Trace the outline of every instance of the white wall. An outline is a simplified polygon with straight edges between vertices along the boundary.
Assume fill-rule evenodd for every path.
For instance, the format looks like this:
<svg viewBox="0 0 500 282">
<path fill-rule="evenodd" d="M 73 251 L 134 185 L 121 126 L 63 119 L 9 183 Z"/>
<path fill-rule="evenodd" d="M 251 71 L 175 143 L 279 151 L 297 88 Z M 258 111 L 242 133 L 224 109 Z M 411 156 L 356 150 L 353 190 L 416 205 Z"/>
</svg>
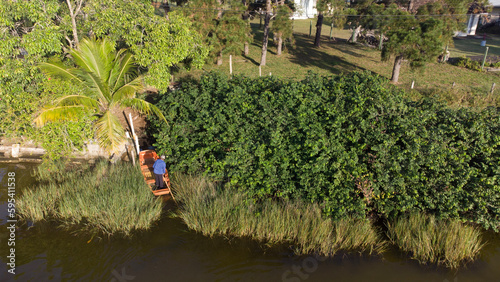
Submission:
<svg viewBox="0 0 500 282">
<path fill-rule="evenodd" d="M 315 7 L 316 3 L 316 0 L 295 0 L 295 4 L 297 9 L 296 13 L 294 14 L 294 18 L 298 19 L 313 18 L 317 13 L 317 11 Z"/>
</svg>

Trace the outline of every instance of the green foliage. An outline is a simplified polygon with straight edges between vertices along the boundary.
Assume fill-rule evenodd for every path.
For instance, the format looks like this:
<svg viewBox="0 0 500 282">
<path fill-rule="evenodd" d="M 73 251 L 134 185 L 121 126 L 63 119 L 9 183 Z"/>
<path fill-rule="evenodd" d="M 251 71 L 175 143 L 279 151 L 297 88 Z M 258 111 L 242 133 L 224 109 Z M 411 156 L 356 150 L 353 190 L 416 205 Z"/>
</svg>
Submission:
<svg viewBox="0 0 500 282">
<path fill-rule="evenodd" d="M 223 54 L 230 54 L 234 55 L 242 52 L 244 47 L 245 42 L 252 43 L 252 37 L 249 22 L 242 17 L 246 9 L 242 2 L 238 0 L 227 1 L 207 0 L 194 0 L 188 2 L 187 7 L 182 13 L 191 20 L 193 27 L 199 34 L 201 39 L 210 49 L 210 59 Z M 226 4 L 230 7 L 230 11 L 223 11 Z"/>
<path fill-rule="evenodd" d="M 457 66 L 477 71 L 481 71 L 481 67 L 482 63 L 481 61 L 473 60 L 470 58 L 465 56 L 460 58 L 454 63 Z M 498 68 L 500 67 L 500 62 L 494 62 L 496 63 L 486 61 L 485 63 L 485 67 L 489 67 Z"/>
<path fill-rule="evenodd" d="M 225 12 L 223 13 L 221 18 L 218 20 L 216 30 L 217 43 L 214 45 L 214 49 L 225 54 L 239 55 L 243 51 L 245 42 L 250 44 L 252 42 L 251 29 L 248 21 L 243 19 L 242 15 L 245 9 L 241 1 L 237 0 L 235 1 L 225 1 L 229 4 L 231 4 L 231 11 Z"/>
<path fill-rule="evenodd" d="M 67 66 L 60 62 L 52 62 L 39 64 L 46 74 L 66 80 L 79 86 L 79 91 L 71 92 L 46 106 L 34 121 L 37 125 L 42 126 L 51 121 L 57 121 L 80 120 L 84 111 L 89 111 L 98 117 L 94 125 L 96 137 L 101 147 L 110 153 L 117 152 L 125 140 L 125 132 L 116 116 L 116 112 L 128 106 L 133 108 L 145 114 L 150 114 L 154 113 L 164 120 L 163 116 L 155 106 L 143 100 L 136 97 L 136 93 L 144 91 L 144 85 L 140 76 L 133 56 L 125 50 L 115 51 L 115 43 L 105 37 L 103 40 L 87 39 L 82 40 L 79 49 L 71 49 L 69 53 L 75 66 Z"/>
<path fill-rule="evenodd" d="M 293 46 L 294 42 L 293 36 L 292 21 L 290 18 L 292 11 L 288 6 L 283 5 L 278 7 L 276 16 L 273 21 L 271 26 L 271 30 L 275 35 L 277 37 L 281 37 L 284 41 L 289 40 L 291 45 Z"/>
<path fill-rule="evenodd" d="M 465 25 L 467 18 L 467 5 L 470 0 L 446 0 L 442 1 L 437 1 L 428 3 L 425 5 L 420 6 L 417 12 L 417 15 L 445 15 L 440 17 L 441 21 L 443 22 L 442 33 L 442 40 L 447 44 L 452 44 L 453 40 L 453 36 L 455 32 L 459 31 L 464 30 Z"/>
<path fill-rule="evenodd" d="M 330 77 L 309 76 L 301 82 L 286 81 L 273 77 L 254 79 L 236 77 L 231 80 L 216 74 L 204 75 L 200 81 L 185 81 L 179 90 L 160 99 L 157 104 L 169 121 L 168 125 L 154 121 L 150 132 L 156 139 L 157 152 L 167 155 L 168 166 L 173 170 L 193 173 L 204 172 L 213 179 L 227 181 L 258 199 L 274 198 L 293 199 L 322 203 L 323 212 L 336 218 L 350 216 L 362 218 L 369 214 L 390 218 L 412 211 L 422 211 L 444 218 L 459 218 L 498 230 L 500 220 L 500 165 L 499 144 L 500 114 L 498 109 L 490 108 L 478 113 L 468 109 L 450 110 L 430 99 L 415 103 L 404 99 L 404 93 L 389 85 L 385 79 L 366 73 L 353 74 Z"/>
<path fill-rule="evenodd" d="M 86 141 L 92 139 L 94 134 L 93 133 L 91 125 L 91 120 L 86 116 L 82 116 L 82 118 L 78 121 L 57 122 L 49 123 L 36 131 L 35 141 L 38 141 L 46 151 L 44 159 L 57 160 L 63 157 L 68 157 L 75 151 L 83 151 Z"/>
<path fill-rule="evenodd" d="M 75 86 L 59 80 L 61 84 L 57 86 L 48 82 L 48 78 L 40 72 L 38 65 L 53 57 L 62 56 L 64 44 L 71 41 L 72 33 L 71 19 L 66 1 L 54 0 L 25 0 L 11 1 L 0 1 L 0 138 L 17 138 L 18 142 L 29 140 L 40 141 L 50 151 L 49 155 L 56 156 L 63 154 L 74 145 L 77 149 L 83 141 L 74 138 L 91 135 L 77 133 L 83 127 L 90 128 L 90 118 L 83 113 L 76 116 L 84 119 L 76 123 L 54 124 L 48 129 L 35 129 L 32 124 L 33 119 L 44 105 L 70 93 L 83 94 Z M 170 84 L 170 74 L 172 66 L 183 63 L 189 66 L 200 67 L 203 63 L 208 51 L 200 42 L 197 34 L 191 30 L 191 26 L 188 19 L 172 13 L 169 20 L 155 15 L 149 0 L 112 0 L 83 0 L 83 10 L 75 17 L 79 36 L 91 34 L 101 37 L 108 36 L 118 40 L 119 48 L 128 47 L 133 52 L 142 72 L 149 71 L 144 78 L 147 83 L 161 90 L 167 89 Z M 65 141 L 72 141 L 66 146 Z"/>
<path fill-rule="evenodd" d="M 384 45 L 382 52 L 382 59 L 387 60 L 392 55 L 401 56 L 405 59 L 409 60 L 412 66 L 422 66 L 424 63 L 436 58 L 441 53 L 444 43 L 442 35 L 443 23 L 440 19 L 428 18 L 420 23 L 415 17 L 402 15 L 394 20 L 385 35 L 390 39 Z"/>
<path fill-rule="evenodd" d="M 60 53 L 62 49 L 60 27 L 56 26 L 52 19 L 58 16 L 60 12 L 58 1 L 54 0 L 50 1 L 35 0 L 37 1 L 0 1 L 0 137 L 23 137 L 31 140 L 36 134 L 36 130 L 31 126 L 32 116 L 44 102 L 46 98 L 41 94 L 40 87 L 46 80 L 36 67 L 36 63 L 42 60 L 44 56 Z"/>
<path fill-rule="evenodd" d="M 473 70 L 480 71 L 481 69 L 481 63 L 478 61 L 472 60 L 471 58 L 467 57 L 461 57 L 463 58 L 459 58 L 456 63 L 457 66 L 467 68 Z"/>
<path fill-rule="evenodd" d="M 149 0 L 89 0 L 83 11 L 90 16 L 82 22 L 81 32 L 87 35 L 90 31 L 98 37 L 108 36 L 131 51 L 141 67 L 147 68 L 148 72 L 145 76 L 146 83 L 157 88 L 165 92 L 170 84 L 172 67 L 179 64 L 186 63 L 187 67 L 202 67 L 209 50 L 201 43 L 202 39 L 193 29 L 189 20 L 175 12 L 169 13 L 169 19 L 155 15 L 154 9 Z"/>
<path fill-rule="evenodd" d="M 145 230 L 151 228 L 153 222 L 159 219 L 162 208 L 161 200 L 154 201 L 153 196 L 145 184 L 142 174 L 138 168 L 126 163 L 110 166 L 107 161 L 101 161 L 93 167 L 83 171 L 79 169 L 61 170 L 59 174 L 63 173 L 67 174 L 61 183 L 54 180 L 43 184 L 38 187 L 26 190 L 16 203 L 21 218 L 35 222 L 54 220 L 58 221 L 62 227 L 74 229 L 76 227 L 85 232 L 97 232 L 109 236 L 117 234 L 129 236 L 136 230 Z"/>
</svg>

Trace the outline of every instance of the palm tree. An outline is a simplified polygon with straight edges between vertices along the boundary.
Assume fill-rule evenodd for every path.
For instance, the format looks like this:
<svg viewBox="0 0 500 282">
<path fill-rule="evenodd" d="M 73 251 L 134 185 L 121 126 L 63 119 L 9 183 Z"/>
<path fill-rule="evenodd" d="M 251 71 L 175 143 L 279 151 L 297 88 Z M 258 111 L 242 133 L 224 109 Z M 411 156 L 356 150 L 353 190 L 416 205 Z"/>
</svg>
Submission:
<svg viewBox="0 0 500 282">
<path fill-rule="evenodd" d="M 85 110 L 91 110 L 98 117 L 94 125 L 96 137 L 101 147 L 110 153 L 117 152 L 119 147 L 125 140 L 125 132 L 119 121 L 118 117 L 113 114 L 126 107 L 131 107 L 145 114 L 154 113 L 160 118 L 166 121 L 164 116 L 156 106 L 136 97 L 136 93 L 143 91 L 145 87 L 134 63 L 133 55 L 125 50 L 116 51 L 114 42 L 105 38 L 101 40 L 91 39 L 85 39 L 80 42 L 79 49 L 72 49 L 68 52 L 77 67 L 69 67 L 61 63 L 43 63 L 39 65 L 44 73 L 51 76 L 70 80 L 82 86 L 82 93 L 72 93 L 57 100 L 52 104 L 46 106 L 34 121 L 37 126 L 42 126 L 48 122 L 59 120 L 71 120 L 76 118 Z"/>
</svg>

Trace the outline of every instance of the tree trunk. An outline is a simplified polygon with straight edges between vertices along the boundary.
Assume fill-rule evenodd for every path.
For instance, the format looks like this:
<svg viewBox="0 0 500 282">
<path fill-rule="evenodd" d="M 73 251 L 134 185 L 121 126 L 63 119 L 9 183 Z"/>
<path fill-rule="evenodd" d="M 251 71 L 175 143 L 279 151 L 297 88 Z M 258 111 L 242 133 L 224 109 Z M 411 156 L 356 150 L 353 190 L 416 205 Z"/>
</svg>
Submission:
<svg viewBox="0 0 500 282">
<path fill-rule="evenodd" d="M 281 32 L 278 36 L 278 43 L 277 50 L 277 54 L 279 57 L 282 53 L 282 48 L 283 42 Z"/>
<path fill-rule="evenodd" d="M 222 53 L 221 51 L 217 57 L 217 65 L 220 65 L 218 66 L 222 65 L 223 62 Z"/>
<path fill-rule="evenodd" d="M 248 10 L 247 4 L 247 0 L 242 0 L 242 4 L 246 7 L 246 9 L 243 15 L 243 20 L 244 20 L 249 24 L 248 20 L 250 16 L 250 14 Z M 247 56 L 248 56 L 249 52 L 249 44 L 250 43 L 246 42 L 244 44 L 244 55 Z"/>
<path fill-rule="evenodd" d="M 323 14 L 320 12 L 318 15 L 316 27 L 316 34 L 315 39 L 314 46 L 319 47 L 320 47 L 320 40 L 322 28 L 323 20 Z"/>
<path fill-rule="evenodd" d="M 78 15 L 80 11 L 81 7 L 83 3 L 83 0 L 80 0 L 75 3 L 75 7 L 72 7 L 71 0 L 66 0 L 69 10 L 71 19 L 73 36 L 73 47 L 77 49 L 79 45 L 79 41 L 77 29 L 76 18 Z"/>
<path fill-rule="evenodd" d="M 217 10 L 218 8 L 217 19 L 221 19 L 223 12 L 222 4 L 223 6 L 222 0 L 218 0 L 219 8 L 218 6 Z"/>
<path fill-rule="evenodd" d="M 391 81 L 391 82 L 395 83 L 398 82 L 401 65 L 403 60 L 403 56 L 401 55 L 397 56 L 396 57 L 394 63 L 392 76 Z"/>
<path fill-rule="evenodd" d="M 348 40 L 352 43 L 356 43 L 357 42 L 357 38 L 361 30 L 362 25 L 360 25 L 355 29 L 354 29 L 353 33 L 350 40 Z"/>
<path fill-rule="evenodd" d="M 248 56 L 249 52 L 249 43 L 247 42 L 245 42 L 244 47 L 244 55 L 247 56 Z"/>
<path fill-rule="evenodd" d="M 269 26 L 271 15 L 270 16 L 271 6 L 271 2 L 270 0 L 266 0 L 266 10 L 264 26 L 264 33 L 262 47 L 261 61 L 260 64 L 261 66 L 265 66 L 266 64 L 267 47 L 268 43 L 269 31 Z"/>
</svg>

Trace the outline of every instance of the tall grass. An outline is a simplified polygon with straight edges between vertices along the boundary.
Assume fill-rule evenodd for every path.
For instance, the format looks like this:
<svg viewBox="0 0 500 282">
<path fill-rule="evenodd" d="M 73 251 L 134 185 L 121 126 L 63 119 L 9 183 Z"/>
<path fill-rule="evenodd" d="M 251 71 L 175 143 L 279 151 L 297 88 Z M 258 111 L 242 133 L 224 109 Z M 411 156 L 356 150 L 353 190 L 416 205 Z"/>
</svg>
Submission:
<svg viewBox="0 0 500 282">
<path fill-rule="evenodd" d="M 432 263 L 443 264 L 451 268 L 457 268 L 462 263 L 473 260 L 477 256 L 484 245 L 481 239 L 481 233 L 479 229 L 471 226 L 466 225 L 455 219 L 443 221 L 437 220 L 434 216 L 430 216 L 421 214 L 413 214 L 409 216 L 401 218 L 393 222 L 388 224 L 388 236 L 392 242 L 399 246 L 400 249 L 411 253 L 413 257 L 423 263 Z"/>
<path fill-rule="evenodd" d="M 367 252 L 381 252 L 384 244 L 378 233 L 366 219 L 358 219 L 348 218 L 336 221 L 322 217 L 321 210 L 317 204 L 305 204 L 299 201 L 281 202 L 272 201 L 256 204 L 243 193 L 228 188 L 218 187 L 201 177 L 175 175 L 172 181 L 175 196 L 182 204 L 177 214 L 190 228 L 207 236 L 224 235 L 243 237 L 248 237 L 270 243 L 289 243 L 293 245 L 297 254 L 319 253 L 325 255 L 332 255 L 338 250 L 353 250 Z"/>
<path fill-rule="evenodd" d="M 63 181 L 58 177 L 34 189 L 27 190 L 20 198 L 17 204 L 20 217 L 35 222 L 45 220 L 54 219 L 60 222 L 62 226 L 70 228 L 79 227 L 88 231 L 98 231 L 108 235 L 119 233 L 129 236 L 133 230 L 150 228 L 152 223 L 160 218 L 162 207 L 161 201 L 153 200 L 153 196 L 147 188 L 142 175 L 138 168 L 126 163 L 111 165 L 104 161 L 100 161 L 93 168 L 83 172 L 68 173 Z"/>
</svg>

